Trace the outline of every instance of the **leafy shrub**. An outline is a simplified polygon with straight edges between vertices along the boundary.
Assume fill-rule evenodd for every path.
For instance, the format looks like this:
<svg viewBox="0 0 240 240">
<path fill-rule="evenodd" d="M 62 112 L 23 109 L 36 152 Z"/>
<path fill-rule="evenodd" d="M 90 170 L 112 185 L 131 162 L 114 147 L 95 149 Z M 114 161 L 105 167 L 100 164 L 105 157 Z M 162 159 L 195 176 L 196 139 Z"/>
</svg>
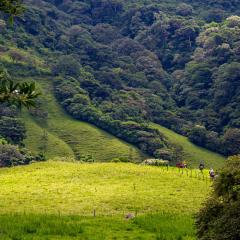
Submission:
<svg viewBox="0 0 240 240">
<path fill-rule="evenodd" d="M 122 161 L 118 158 L 114 158 L 110 161 L 116 163 L 120 163 Z"/>
<path fill-rule="evenodd" d="M 147 159 L 143 161 L 142 164 L 144 165 L 159 166 L 167 166 L 169 165 L 169 161 L 164 160 L 160 159 Z"/>
<path fill-rule="evenodd" d="M 19 165 L 24 164 L 25 157 L 24 156 L 20 151 L 18 147 L 13 145 L 7 144 L 2 145 L 1 143 L 0 148 L 0 167 L 7 167 Z"/>
<path fill-rule="evenodd" d="M 240 153 L 240 129 L 236 129 L 238 128 L 234 129 L 228 129 L 225 133 L 223 137 L 223 142 L 225 149 L 225 153 L 228 155 L 235 155 Z"/>
<path fill-rule="evenodd" d="M 81 67 L 80 63 L 71 56 L 70 55 L 68 56 L 61 56 L 58 61 L 53 67 L 52 69 L 52 73 L 55 75 L 59 75 L 64 74 L 62 75 L 77 77 L 80 73 L 80 67 Z"/>
<path fill-rule="evenodd" d="M 117 163 L 121 162 L 126 163 L 131 161 L 126 157 L 121 157 L 119 158 L 114 158 L 110 161 L 113 162 Z"/>
<path fill-rule="evenodd" d="M 0 144 L 2 145 L 7 144 L 7 141 L 3 138 L 0 136 Z"/>
<path fill-rule="evenodd" d="M 18 144 L 22 142 L 25 137 L 26 132 L 25 127 L 21 120 L 18 119 L 13 117 L 9 117 L 3 116 L 4 117 L 0 117 L 0 133 L 4 138 L 13 143 Z"/>
<path fill-rule="evenodd" d="M 40 154 L 34 156 L 26 149 L 21 149 L 17 146 L 9 144 L 5 144 L 5 141 L 4 144 L 0 144 L 0 167 L 8 167 L 20 165 L 28 164 L 34 161 L 44 161 L 45 159 L 44 155 Z"/>
<path fill-rule="evenodd" d="M 82 162 L 91 163 L 95 162 L 95 161 L 92 155 L 88 154 L 81 154 L 80 156 L 80 154 L 77 156 L 76 157 L 77 160 Z"/>
</svg>

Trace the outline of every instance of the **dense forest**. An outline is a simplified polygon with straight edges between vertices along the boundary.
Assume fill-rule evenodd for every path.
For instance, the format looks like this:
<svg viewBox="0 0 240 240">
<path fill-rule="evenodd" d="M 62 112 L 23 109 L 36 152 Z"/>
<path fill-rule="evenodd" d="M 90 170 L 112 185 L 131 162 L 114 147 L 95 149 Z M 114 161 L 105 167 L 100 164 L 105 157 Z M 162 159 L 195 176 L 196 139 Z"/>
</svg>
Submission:
<svg viewBox="0 0 240 240">
<path fill-rule="evenodd" d="M 227 156 L 240 153 L 240 13 L 240 0 L 210 0 L 205 3 L 197 0 L 176 1 L 172 0 L 160 1 L 149 1 L 91 0 L 25 0 L 27 7 L 22 16 L 16 18 L 13 25 L 9 24 L 8 16 L 2 13 L 0 23 L 0 51 L 2 67 L 7 70 L 14 78 L 37 76 L 52 76 L 55 94 L 59 102 L 67 112 L 75 118 L 89 122 L 135 145 L 148 154 L 167 160 L 176 160 L 181 158 L 181 150 L 179 146 L 171 144 L 163 134 L 151 127 L 151 122 L 155 122 L 186 136 L 194 143 Z M 24 125 L 16 116 L 17 109 L 0 106 L 1 135 L 13 143 L 21 143 L 25 135 Z M 44 116 L 43 103 L 39 100 L 37 110 L 31 111 L 33 115 Z"/>
</svg>

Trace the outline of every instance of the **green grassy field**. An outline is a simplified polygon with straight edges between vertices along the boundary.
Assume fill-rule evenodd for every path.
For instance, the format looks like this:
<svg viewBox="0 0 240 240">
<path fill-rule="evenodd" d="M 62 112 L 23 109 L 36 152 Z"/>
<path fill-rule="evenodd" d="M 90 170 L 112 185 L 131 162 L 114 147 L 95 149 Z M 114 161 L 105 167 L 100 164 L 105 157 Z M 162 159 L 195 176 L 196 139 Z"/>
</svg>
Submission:
<svg viewBox="0 0 240 240">
<path fill-rule="evenodd" d="M 210 190 L 210 180 L 203 181 L 186 174 L 180 174 L 176 168 L 170 168 L 167 172 L 167 168 L 150 167 L 132 164 L 116 163 L 106 163 L 84 164 L 56 161 L 51 161 L 6 169 L 0 169 L 0 239 L 132 239 L 164 239 L 168 240 L 179 239 L 194 239 L 193 216 L 197 211 Z M 123 218 L 128 213 L 132 213 L 137 216 L 130 221 Z M 93 216 L 95 211 L 96 217 Z"/>
<path fill-rule="evenodd" d="M 47 148 L 46 155 L 48 158 L 57 157 L 72 157 L 73 154 L 82 156 L 89 155 L 93 157 L 93 159 L 100 161 L 109 161 L 116 157 L 119 158 L 121 157 L 130 158 L 134 161 L 140 161 L 146 157 L 146 155 L 142 154 L 137 148 L 105 132 L 90 124 L 76 120 L 75 120 L 66 114 L 59 105 L 54 97 L 51 82 L 48 78 L 44 79 L 35 79 L 42 93 L 42 97 L 46 103 L 44 106 L 48 113 L 48 117 L 47 122 L 40 121 L 36 121 L 28 114 L 23 114 L 24 121 L 26 122 L 28 133 L 25 141 L 26 147 L 38 153 L 44 130 L 48 133 L 49 139 L 49 143 Z"/>
<path fill-rule="evenodd" d="M 182 146 L 184 153 L 184 157 L 191 167 L 198 167 L 199 163 L 203 160 L 206 166 L 206 167 L 211 168 L 209 167 L 217 168 L 221 168 L 223 165 L 226 159 L 221 155 L 208 150 L 195 145 L 188 140 L 188 138 L 178 134 L 164 127 L 157 124 L 152 124 L 152 126 L 156 128 L 161 132 L 173 143 Z"/>
</svg>

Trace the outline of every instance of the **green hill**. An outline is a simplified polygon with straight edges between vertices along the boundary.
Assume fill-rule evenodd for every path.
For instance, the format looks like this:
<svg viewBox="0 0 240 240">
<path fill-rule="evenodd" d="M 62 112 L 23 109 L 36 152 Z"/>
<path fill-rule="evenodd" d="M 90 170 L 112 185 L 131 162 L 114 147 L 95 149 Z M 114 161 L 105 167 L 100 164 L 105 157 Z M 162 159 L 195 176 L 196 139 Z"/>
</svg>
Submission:
<svg viewBox="0 0 240 240">
<path fill-rule="evenodd" d="M 43 98 L 46 104 L 44 107 L 48 112 L 48 117 L 46 122 L 35 119 L 28 114 L 23 114 L 24 122 L 26 123 L 27 131 L 27 137 L 25 141 L 26 147 L 35 152 L 39 152 L 39 148 L 44 144 L 42 140 L 45 131 L 48 136 L 46 155 L 48 158 L 59 157 L 69 157 L 78 156 L 83 157 L 90 154 L 94 160 L 101 161 L 109 161 L 115 158 L 130 158 L 130 160 L 138 162 L 145 158 L 146 156 L 133 146 L 122 141 L 90 124 L 73 119 L 64 112 L 58 104 L 53 94 L 52 88 L 50 80 L 47 78 L 45 79 L 35 79 L 42 92 L 41 98 Z"/>
<path fill-rule="evenodd" d="M 85 164 L 50 161 L 43 163 L 38 163 L 27 166 L 5 169 L 0 169 L 1 176 L 0 181 L 1 186 L 0 195 L 0 235 L 1 239 L 13 239 L 17 236 L 21 239 L 81 239 L 136 239 L 194 239 L 193 214 L 197 212 L 202 202 L 209 191 L 210 181 L 206 177 L 204 181 L 189 175 L 180 173 L 174 168 L 161 168 L 122 163 L 107 163 Z M 137 215 L 133 220 L 124 220 L 124 216 L 129 213 Z M 96 217 L 93 217 L 95 211 Z"/>
<path fill-rule="evenodd" d="M 226 159 L 221 155 L 216 153 L 200 147 L 190 142 L 188 138 L 178 134 L 160 125 L 156 124 L 152 124 L 152 126 L 156 128 L 166 136 L 169 140 L 169 141 L 182 147 L 182 148 L 184 152 L 184 158 L 188 163 L 191 167 L 198 167 L 199 164 L 202 160 L 206 165 L 208 167 L 218 168 L 222 167 Z"/>
<path fill-rule="evenodd" d="M 99 129 L 94 126 L 84 122 L 73 119 L 64 112 L 57 102 L 52 92 L 52 84 L 48 78 L 42 79 L 35 79 L 43 94 L 41 96 L 47 104 L 45 106 L 48 112 L 48 118 L 46 122 L 35 119 L 28 114 L 27 113 L 23 114 L 24 119 L 27 129 L 27 136 L 25 143 L 27 147 L 34 151 L 39 151 L 44 143 L 42 139 L 44 135 L 44 132 L 47 132 L 48 140 L 47 144 L 46 155 L 48 158 L 61 157 L 66 157 L 73 158 L 74 154 L 82 156 L 91 155 L 95 160 L 102 161 L 108 161 L 112 159 L 121 157 L 132 158 L 133 161 L 140 162 L 145 156 L 139 150 L 134 147 Z M 200 161 L 204 161 L 207 167 L 219 168 L 223 165 L 225 158 L 220 155 L 195 145 L 190 142 L 187 138 L 176 133 L 162 126 L 155 124 L 151 125 L 155 127 L 169 139 L 173 143 L 182 146 L 185 158 L 189 163 L 191 167 L 197 167 Z"/>
</svg>

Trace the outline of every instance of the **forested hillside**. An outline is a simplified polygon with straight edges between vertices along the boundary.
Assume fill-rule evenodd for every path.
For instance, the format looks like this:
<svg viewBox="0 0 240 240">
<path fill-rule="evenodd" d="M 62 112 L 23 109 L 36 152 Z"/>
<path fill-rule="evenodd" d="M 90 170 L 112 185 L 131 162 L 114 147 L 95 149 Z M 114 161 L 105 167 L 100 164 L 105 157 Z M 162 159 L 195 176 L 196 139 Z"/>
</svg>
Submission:
<svg viewBox="0 0 240 240">
<path fill-rule="evenodd" d="M 88 122 L 136 146 L 146 153 L 165 160 L 176 161 L 182 158 L 182 148 L 171 141 L 160 131 L 152 127 L 151 122 L 160 124 L 187 137 L 194 143 L 227 156 L 239 153 L 240 149 L 240 23 L 240 1 L 216 0 L 205 1 L 195 0 L 178 1 L 172 0 L 159 1 L 83 0 L 25 0 L 26 10 L 21 17 L 16 18 L 13 26 L 9 26 L 7 16 L 2 15 L 0 22 L 0 61 L 12 76 L 18 78 L 41 77 L 48 76 L 54 87 L 54 94 L 64 109 L 75 118 Z M 16 114 L 4 113 L 1 118 L 1 122 L 8 122 Z M 36 111 L 31 114 L 45 114 L 43 104 L 39 101 Z M 22 142 L 23 133 L 17 142 Z M 13 142 L 17 139 L 12 137 Z M 16 122 L 20 127 L 21 123 Z"/>
</svg>

